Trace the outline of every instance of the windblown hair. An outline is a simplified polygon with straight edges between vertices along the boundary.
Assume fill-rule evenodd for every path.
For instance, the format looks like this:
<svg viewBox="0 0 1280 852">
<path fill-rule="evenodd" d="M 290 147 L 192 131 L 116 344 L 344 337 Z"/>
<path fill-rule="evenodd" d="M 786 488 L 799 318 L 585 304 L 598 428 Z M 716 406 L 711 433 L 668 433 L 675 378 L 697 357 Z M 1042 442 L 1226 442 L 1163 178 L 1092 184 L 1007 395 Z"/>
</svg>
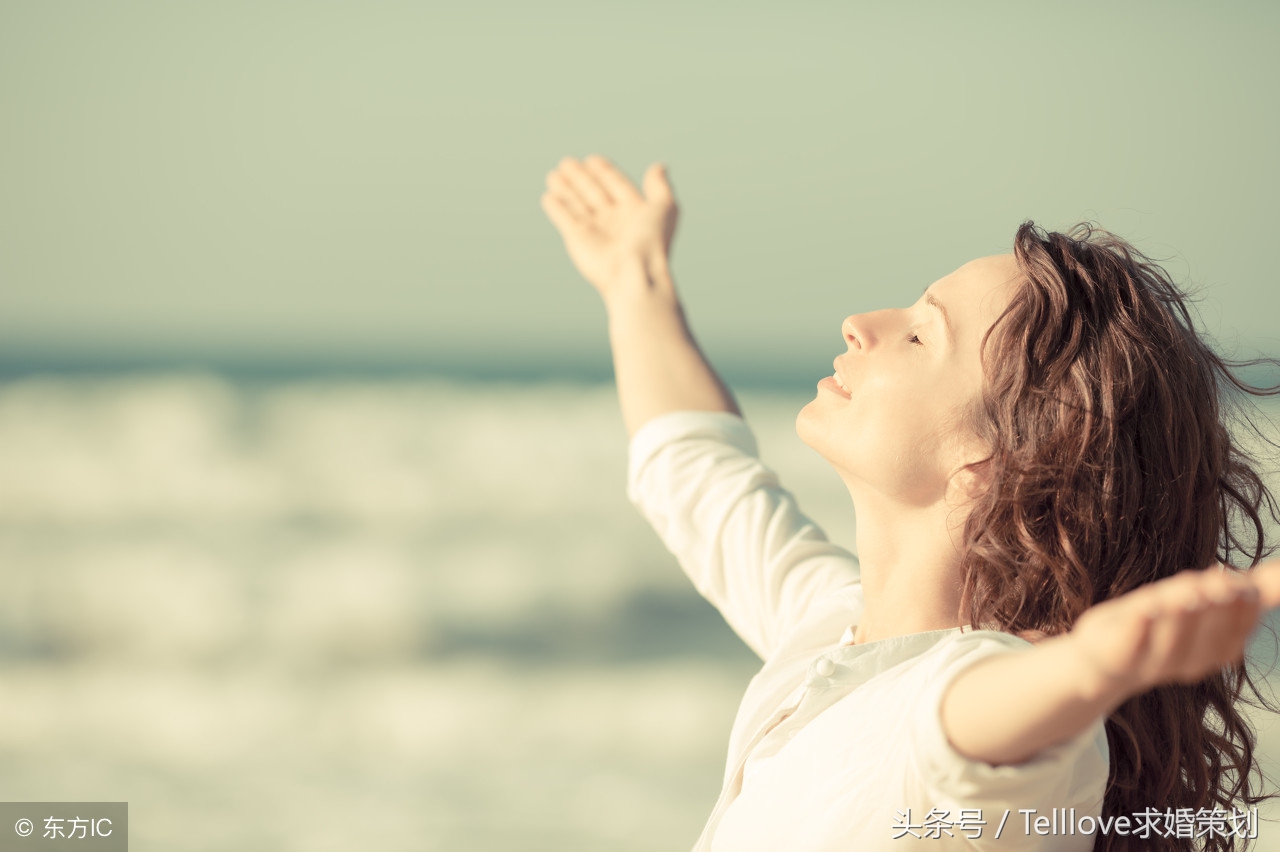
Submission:
<svg viewBox="0 0 1280 852">
<path fill-rule="evenodd" d="M 1254 387 L 1233 372 L 1271 359 L 1236 362 L 1221 358 L 1197 333 L 1184 295 L 1161 267 L 1120 238 L 1084 223 L 1065 234 L 1046 232 L 1028 220 L 1017 231 L 1013 251 L 1023 279 L 1011 303 L 983 339 L 984 392 L 973 422 L 992 453 L 979 463 L 989 483 L 966 522 L 963 572 L 970 624 L 1009 633 L 1061 634 L 1089 607 L 1180 571 L 1221 564 L 1251 568 L 1274 550 L 1264 542 L 1263 506 L 1278 522 L 1276 501 L 1229 429 L 1248 395 L 1276 395 L 1280 387 Z M 1111 765 L 1103 817 L 1182 808 L 1232 811 L 1267 799 L 1255 753 L 1255 734 L 1238 707 L 1243 703 L 1275 711 L 1243 663 L 1227 667 L 1195 684 L 1157 687 L 1126 702 L 1107 719 Z M 1212 834 L 1197 839 L 1131 838 L 1111 834 L 1097 837 L 1096 850 L 1238 850 L 1241 839 Z M 1242 420 L 1273 447 L 1246 412 Z"/>
</svg>

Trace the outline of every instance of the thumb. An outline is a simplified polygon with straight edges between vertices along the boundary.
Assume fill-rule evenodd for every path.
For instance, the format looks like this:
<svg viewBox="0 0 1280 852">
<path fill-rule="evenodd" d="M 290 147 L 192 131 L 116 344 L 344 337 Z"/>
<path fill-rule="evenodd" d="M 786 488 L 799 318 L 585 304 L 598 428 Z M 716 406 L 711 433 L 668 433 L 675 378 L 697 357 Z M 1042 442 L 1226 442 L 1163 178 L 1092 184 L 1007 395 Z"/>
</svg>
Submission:
<svg viewBox="0 0 1280 852">
<path fill-rule="evenodd" d="M 648 200 L 669 202 L 674 200 L 674 195 L 665 165 L 658 163 L 653 163 L 646 171 L 643 177 L 643 186 L 645 195 Z"/>
</svg>

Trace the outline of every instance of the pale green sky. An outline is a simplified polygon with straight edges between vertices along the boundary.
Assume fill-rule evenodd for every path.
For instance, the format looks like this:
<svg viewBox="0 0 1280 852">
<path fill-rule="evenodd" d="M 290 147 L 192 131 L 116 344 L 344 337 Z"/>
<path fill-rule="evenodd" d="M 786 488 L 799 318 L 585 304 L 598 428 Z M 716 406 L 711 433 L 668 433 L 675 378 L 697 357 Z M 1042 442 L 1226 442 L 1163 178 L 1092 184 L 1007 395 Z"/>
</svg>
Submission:
<svg viewBox="0 0 1280 852">
<path fill-rule="evenodd" d="M 720 363 L 825 367 L 840 348 L 839 321 L 848 313 L 913 302 L 924 286 L 973 257 L 1006 250 L 1024 217 L 1058 228 L 1089 217 L 1165 259 L 1175 278 L 1201 287 L 1205 320 L 1240 355 L 1280 351 L 1280 293 L 1270 251 L 1280 226 L 1280 56 L 1278 3 L 1049 3 L 435 2 L 0 2 L 0 351 L 75 357 L 130 353 L 166 358 L 194 352 L 250 359 L 608 363 L 603 314 L 594 292 L 576 274 L 538 204 L 545 174 L 563 154 L 605 153 L 636 179 L 650 161 L 667 161 L 683 208 L 673 263 L 695 329 Z"/>
</svg>

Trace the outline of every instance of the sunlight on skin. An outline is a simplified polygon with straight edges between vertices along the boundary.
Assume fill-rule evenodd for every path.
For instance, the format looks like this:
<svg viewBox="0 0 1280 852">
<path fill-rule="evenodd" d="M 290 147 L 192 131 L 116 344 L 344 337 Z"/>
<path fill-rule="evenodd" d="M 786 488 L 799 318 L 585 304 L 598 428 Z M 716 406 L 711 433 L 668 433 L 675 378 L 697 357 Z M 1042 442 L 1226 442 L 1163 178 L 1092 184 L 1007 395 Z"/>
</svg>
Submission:
<svg viewBox="0 0 1280 852">
<path fill-rule="evenodd" d="M 938 324 L 928 298 L 914 306 L 849 317 L 843 329 L 850 351 L 835 362 L 837 392 L 819 396 L 796 422 L 800 435 L 838 469 L 852 494 L 861 523 L 858 548 L 868 600 L 858 641 L 959 624 L 954 534 L 945 521 L 951 474 L 971 451 L 952 418 L 980 388 L 976 342 L 1010 294 L 1011 256 L 975 260 L 933 285 L 933 297 L 949 304 L 959 335 Z M 1129 697 L 1164 682 L 1193 682 L 1240 658 L 1263 610 L 1280 605 L 1280 564 L 1272 562 L 1251 572 L 1190 570 L 1093 607 L 1065 635 L 1040 641 L 1032 651 L 984 661 L 958 676 L 943 702 L 943 727 L 959 750 L 993 764 L 1019 762 L 1085 729 Z M 549 173 L 541 205 L 563 238 L 571 260 L 607 302 L 620 398 L 630 434 L 652 416 L 679 409 L 738 411 L 731 398 L 693 343 L 671 281 L 668 257 L 678 212 L 665 169 L 655 164 L 645 173 L 642 192 L 604 158 L 593 155 L 581 162 L 567 157 Z M 920 358 L 921 328 L 934 335 L 929 357 Z M 900 440 L 904 422 L 917 424 L 923 433 Z M 871 430 L 855 441 L 848 440 L 849 429 Z M 911 551 L 933 528 L 943 531 Z M 893 583 L 913 571 L 915 583 Z M 859 370 L 841 369 L 852 358 Z"/>
<path fill-rule="evenodd" d="M 547 190 L 541 198 L 542 207 L 563 238 L 569 256 L 584 277 L 607 299 L 621 286 L 620 281 L 642 266 L 651 266 L 666 271 L 679 212 L 665 166 L 656 163 L 649 166 L 642 179 L 642 191 L 609 161 L 597 154 L 581 160 L 566 156 L 546 177 Z"/>
<path fill-rule="evenodd" d="M 942 700 L 941 719 L 948 739 L 960 754 L 994 765 L 1019 764 L 1083 731 L 1130 698 L 1164 683 L 1195 683 L 1220 667 L 1240 661 L 1263 612 L 1280 605 L 1280 562 L 1273 559 L 1246 573 L 1218 568 L 1186 571 L 1092 607 L 1083 614 L 1069 633 L 1040 641 L 1032 651 L 983 660 L 959 674 Z"/>
<path fill-rule="evenodd" d="M 1185 571 L 1088 609 L 1071 631 L 1081 652 L 1097 668 L 1102 690 L 1114 690 L 1126 697 L 1165 682 L 1195 683 L 1219 667 L 1239 661 L 1264 611 L 1280 606 L 1280 560 L 1270 560 L 1245 573 L 1216 566 L 1202 571 Z"/>
</svg>

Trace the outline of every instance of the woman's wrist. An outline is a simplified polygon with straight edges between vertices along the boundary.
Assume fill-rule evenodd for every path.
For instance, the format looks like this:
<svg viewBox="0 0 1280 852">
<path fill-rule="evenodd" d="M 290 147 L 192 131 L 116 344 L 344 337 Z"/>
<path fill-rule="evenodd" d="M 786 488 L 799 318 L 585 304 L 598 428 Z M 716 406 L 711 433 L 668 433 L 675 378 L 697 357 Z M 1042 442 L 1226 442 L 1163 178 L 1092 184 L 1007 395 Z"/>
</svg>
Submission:
<svg viewBox="0 0 1280 852">
<path fill-rule="evenodd" d="M 638 263 L 635 268 L 619 275 L 608 289 L 602 291 L 611 332 L 625 334 L 630 328 L 649 325 L 656 321 L 668 326 L 674 319 L 679 326 L 684 326 L 683 310 L 678 298 L 673 280 L 665 268 L 654 270 Z"/>
<path fill-rule="evenodd" d="M 1107 714 L 1144 689 L 1135 677 L 1126 676 L 1107 671 L 1078 637 L 1069 632 L 1051 641 L 1060 642 L 1063 655 L 1063 672 L 1072 679 L 1082 700 L 1099 707 Z"/>
<path fill-rule="evenodd" d="M 615 310 L 629 310 L 638 300 L 642 301 L 649 297 L 655 297 L 660 301 L 676 302 L 675 286 L 668 263 L 664 257 L 656 255 L 651 257 L 638 256 L 633 260 L 621 265 L 611 280 L 599 289 L 607 311 L 612 315 Z"/>
</svg>

